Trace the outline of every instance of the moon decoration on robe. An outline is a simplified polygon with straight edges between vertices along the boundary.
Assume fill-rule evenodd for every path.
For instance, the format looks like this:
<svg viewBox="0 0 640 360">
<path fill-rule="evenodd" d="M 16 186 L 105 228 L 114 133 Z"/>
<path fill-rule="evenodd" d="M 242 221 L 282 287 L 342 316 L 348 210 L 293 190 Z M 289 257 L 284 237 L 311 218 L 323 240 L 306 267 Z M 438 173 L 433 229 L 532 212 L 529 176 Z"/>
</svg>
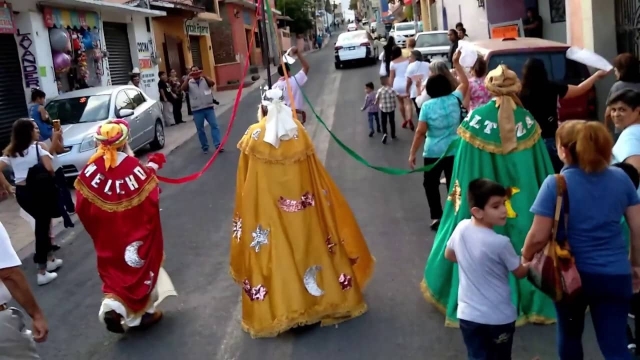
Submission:
<svg viewBox="0 0 640 360">
<path fill-rule="evenodd" d="M 134 268 L 139 268 L 144 267 L 145 261 L 139 257 L 138 250 L 143 243 L 142 241 L 135 241 L 127 246 L 125 250 L 124 258 L 126 263 L 130 266 Z"/>
<path fill-rule="evenodd" d="M 319 265 L 315 265 L 310 267 L 306 271 L 304 275 L 304 284 L 308 292 L 312 295 L 318 297 L 323 295 L 324 291 L 318 286 L 316 276 L 317 278 L 317 272 L 323 268 Z"/>
</svg>

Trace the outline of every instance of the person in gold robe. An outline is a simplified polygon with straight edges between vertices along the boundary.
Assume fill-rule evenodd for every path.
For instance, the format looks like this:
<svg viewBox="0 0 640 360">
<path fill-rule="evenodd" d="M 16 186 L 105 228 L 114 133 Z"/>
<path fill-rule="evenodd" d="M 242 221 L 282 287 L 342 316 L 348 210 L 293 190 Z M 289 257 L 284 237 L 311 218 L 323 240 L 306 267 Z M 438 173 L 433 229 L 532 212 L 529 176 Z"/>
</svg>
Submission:
<svg viewBox="0 0 640 360">
<path fill-rule="evenodd" d="M 273 337 L 294 327 L 313 324 L 331 325 L 362 315 L 368 309 L 363 298 L 363 290 L 371 278 L 375 263 L 350 207 L 316 155 L 310 136 L 282 100 L 283 93 L 278 89 L 267 90 L 258 111 L 259 122 L 249 127 L 237 146 L 241 153 L 238 166 L 234 214 L 230 248 L 230 274 L 242 289 L 242 328 L 253 337 Z"/>
</svg>

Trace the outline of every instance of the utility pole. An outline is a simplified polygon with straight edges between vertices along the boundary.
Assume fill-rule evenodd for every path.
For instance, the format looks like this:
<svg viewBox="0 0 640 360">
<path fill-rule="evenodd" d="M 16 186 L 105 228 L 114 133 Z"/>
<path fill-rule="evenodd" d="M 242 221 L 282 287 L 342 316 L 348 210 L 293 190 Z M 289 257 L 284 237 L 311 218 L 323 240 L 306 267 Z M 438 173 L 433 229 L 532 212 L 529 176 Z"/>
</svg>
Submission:
<svg viewBox="0 0 640 360">
<path fill-rule="evenodd" d="M 270 47 L 267 33 L 266 22 L 266 6 L 264 1 L 270 1 L 268 0 L 262 0 L 262 4 L 259 10 L 261 17 L 258 21 L 259 35 L 261 46 L 262 56 L 263 60 L 263 64 L 266 68 L 267 74 L 267 83 L 270 90 L 272 85 L 270 65 L 269 56 Z M 255 0 L 256 6 L 258 5 L 258 0 Z M 271 21 L 273 22 L 273 18 Z"/>
<path fill-rule="evenodd" d="M 412 12 L 413 16 L 415 33 L 419 33 L 418 18 L 417 12 L 418 8 L 418 0 L 414 0 L 412 5 L 413 7 Z"/>
</svg>

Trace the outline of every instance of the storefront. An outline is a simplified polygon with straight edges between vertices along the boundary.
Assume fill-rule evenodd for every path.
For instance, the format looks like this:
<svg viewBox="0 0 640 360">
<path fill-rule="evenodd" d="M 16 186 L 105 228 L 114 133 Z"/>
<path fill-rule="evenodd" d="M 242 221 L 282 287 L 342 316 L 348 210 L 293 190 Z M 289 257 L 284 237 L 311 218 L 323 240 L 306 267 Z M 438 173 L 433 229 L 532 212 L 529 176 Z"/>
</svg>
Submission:
<svg viewBox="0 0 640 360">
<path fill-rule="evenodd" d="M 133 63 L 132 55 L 129 41 L 128 24 L 124 23 L 108 22 L 103 22 L 105 45 L 108 50 L 109 60 L 109 66 L 111 85 L 126 85 L 130 80 L 130 76 L 131 70 L 135 67 Z"/>
<path fill-rule="evenodd" d="M 9 142 L 12 124 L 17 119 L 27 115 L 27 109 L 24 97 L 19 84 L 23 83 L 28 84 L 31 80 L 31 76 L 27 76 L 26 73 L 37 70 L 33 57 L 28 56 L 20 58 L 18 50 L 19 44 L 16 37 L 16 31 L 15 22 L 13 17 L 11 5 L 0 2 L 0 50 L 0 88 L 0 148 L 4 148 Z M 23 66 L 26 68 L 25 77 L 23 81 Z M 23 46 L 27 47 L 31 44 L 23 43 Z"/>
<path fill-rule="evenodd" d="M 197 66 L 208 76 L 215 80 L 214 64 L 209 23 L 203 20 L 193 19 L 193 13 L 205 12 L 204 8 L 181 4 L 179 8 L 163 8 L 169 14 L 165 17 L 153 19 L 153 24 L 156 44 L 162 44 L 161 56 L 162 60 L 159 65 L 160 71 L 169 72 L 174 69 L 180 77 L 188 73 L 187 68 Z M 159 4 L 152 2 L 152 7 L 161 8 Z"/>
</svg>

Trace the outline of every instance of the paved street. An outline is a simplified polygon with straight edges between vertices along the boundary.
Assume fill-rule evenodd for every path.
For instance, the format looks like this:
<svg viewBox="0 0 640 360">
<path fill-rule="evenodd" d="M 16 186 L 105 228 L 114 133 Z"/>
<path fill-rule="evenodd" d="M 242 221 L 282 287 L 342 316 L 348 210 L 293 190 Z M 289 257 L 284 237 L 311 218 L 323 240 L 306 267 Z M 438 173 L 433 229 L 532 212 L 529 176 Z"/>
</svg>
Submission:
<svg viewBox="0 0 640 360">
<path fill-rule="evenodd" d="M 370 311 L 363 316 L 335 327 L 314 329 L 300 334 L 286 333 L 277 338 L 254 340 L 240 329 L 240 289 L 228 276 L 228 252 L 238 154 L 235 145 L 248 126 L 256 120 L 259 91 L 253 91 L 244 98 L 226 150 L 207 173 L 197 181 L 183 185 L 162 185 L 162 214 L 167 259 L 165 266 L 181 296 L 164 302 L 165 318 L 159 326 L 143 333 L 131 333 L 121 336 L 108 333 L 98 321 L 97 316 L 101 298 L 100 285 L 91 240 L 80 226 L 59 236 L 64 243 L 59 255 L 66 262 L 56 281 L 44 287 L 35 287 L 35 268 L 29 261 L 25 266 L 36 295 L 48 318 L 51 332 L 48 342 L 40 346 L 41 356 L 47 360 L 140 360 L 145 359 L 286 360 L 363 359 L 386 360 L 415 359 L 464 359 L 465 353 L 459 330 L 444 328 L 442 315 L 423 299 L 419 285 L 434 236 L 429 229 L 428 207 L 421 184 L 421 175 L 393 177 L 368 169 L 349 157 L 311 117 L 307 129 L 313 136 L 318 154 L 349 201 L 378 262 L 375 275 L 366 293 Z M 327 47 L 309 56 L 311 72 L 305 91 L 331 129 L 351 147 L 373 163 L 388 166 L 405 167 L 412 134 L 398 127 L 399 139 L 383 146 L 378 138 L 368 139 L 365 115 L 359 111 L 363 98 L 363 85 L 370 80 L 378 86 L 378 66 L 333 70 L 333 40 Z M 528 326 L 517 329 L 513 359 L 531 359 L 538 355 L 542 360 L 555 358 L 555 327 Z M 170 154 L 163 175 L 177 177 L 198 171 L 209 158 L 201 154 L 197 138 L 192 138 Z M 590 324 L 585 339 L 586 359 L 600 359 Z M 225 127 L 230 115 L 228 111 L 219 121 Z"/>
</svg>

